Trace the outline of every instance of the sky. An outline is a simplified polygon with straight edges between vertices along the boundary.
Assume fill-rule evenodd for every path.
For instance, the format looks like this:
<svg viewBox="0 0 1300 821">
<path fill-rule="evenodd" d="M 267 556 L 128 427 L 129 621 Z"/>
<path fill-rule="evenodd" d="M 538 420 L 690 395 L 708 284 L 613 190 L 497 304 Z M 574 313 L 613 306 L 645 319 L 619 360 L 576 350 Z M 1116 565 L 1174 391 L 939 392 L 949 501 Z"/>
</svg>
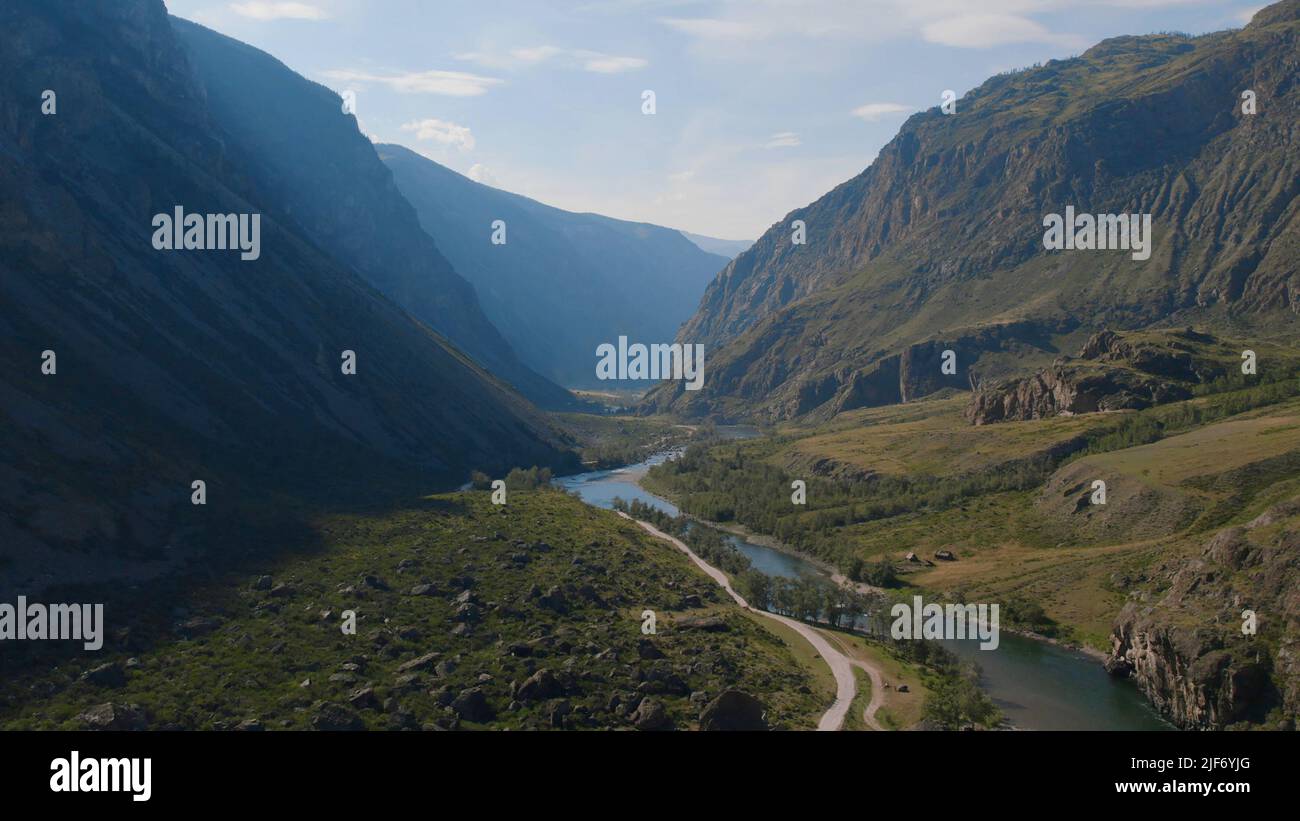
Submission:
<svg viewBox="0 0 1300 821">
<path fill-rule="evenodd" d="M 360 128 L 373 140 L 404 145 L 472 178 L 564 209 L 648 222 L 726 239 L 754 239 L 792 210 L 808 204 L 867 167 L 911 113 L 938 105 L 945 89 L 961 95 L 994 74 L 1076 54 L 1113 35 L 1176 31 L 1196 34 L 1243 26 L 1263 4 L 1255 0 L 460 0 L 165 0 L 173 13 L 265 50 L 299 73 L 339 92 L 353 91 Z M 644 114 L 646 91 L 654 92 L 654 114 Z"/>
</svg>

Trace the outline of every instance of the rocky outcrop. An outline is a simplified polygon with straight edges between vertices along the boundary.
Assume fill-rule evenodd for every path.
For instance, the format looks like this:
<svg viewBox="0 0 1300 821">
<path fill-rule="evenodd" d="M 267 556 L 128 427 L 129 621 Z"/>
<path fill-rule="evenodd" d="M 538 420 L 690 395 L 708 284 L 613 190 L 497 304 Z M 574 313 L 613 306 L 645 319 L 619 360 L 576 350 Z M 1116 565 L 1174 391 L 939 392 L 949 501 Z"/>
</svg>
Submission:
<svg viewBox="0 0 1300 821">
<path fill-rule="evenodd" d="M 1173 556 L 1154 569 L 1149 588 L 1134 593 L 1117 618 L 1112 633 L 1107 669 L 1114 675 L 1131 676 L 1156 707 L 1175 724 L 1183 728 L 1219 729 L 1241 722 L 1264 723 L 1265 727 L 1293 729 L 1300 714 L 1300 498 L 1270 509 L 1244 527 L 1231 527 L 1216 533 L 1196 554 Z M 1245 631 L 1248 610 L 1258 620 L 1254 636 Z"/>
<path fill-rule="evenodd" d="M 1031 376 L 1003 382 L 991 388 L 975 392 L 965 412 L 966 418 L 976 425 L 1114 410 L 1135 410 L 1192 397 L 1192 387 L 1224 375 L 1227 369 L 1210 353 L 1222 345 L 1214 337 L 1189 330 L 1178 332 L 1148 332 L 1132 336 L 1105 330 L 1095 334 L 1083 345 L 1076 360 L 1062 358 Z"/>
</svg>

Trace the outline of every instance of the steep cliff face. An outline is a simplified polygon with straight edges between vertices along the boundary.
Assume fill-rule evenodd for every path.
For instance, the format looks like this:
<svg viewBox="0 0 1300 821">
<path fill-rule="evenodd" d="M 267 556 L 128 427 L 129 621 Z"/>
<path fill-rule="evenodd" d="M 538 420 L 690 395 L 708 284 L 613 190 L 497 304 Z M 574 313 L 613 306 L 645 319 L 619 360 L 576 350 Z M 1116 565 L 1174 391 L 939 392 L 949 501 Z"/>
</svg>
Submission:
<svg viewBox="0 0 1300 821">
<path fill-rule="evenodd" d="M 354 116 L 342 113 L 340 98 L 333 91 L 301 77 L 269 54 L 183 19 L 170 19 L 215 117 L 220 121 L 231 151 L 238 153 L 260 186 L 311 239 L 421 321 L 442 334 L 495 375 L 544 408 L 568 408 L 577 404 L 570 394 L 524 365 L 508 342 L 485 315 L 473 286 L 452 267 L 397 187 L 370 140 L 358 130 Z"/>
<path fill-rule="evenodd" d="M 1112 649 L 1106 666 L 1115 675 L 1132 676 L 1157 708 L 1181 728 L 1218 729 L 1243 721 L 1261 722 L 1270 727 L 1293 730 L 1300 715 L 1300 497 L 1271 508 L 1245 526 L 1224 529 L 1205 542 L 1200 552 L 1168 558 L 1151 571 L 1149 583 L 1132 595 L 1117 618 L 1111 637 Z M 1243 634 L 1244 611 L 1251 611 L 1258 618 L 1257 635 Z"/>
<path fill-rule="evenodd" d="M 650 402 L 680 412 L 782 416 L 797 407 L 798 384 L 836 376 L 842 385 L 913 344 L 935 338 L 958 339 L 988 325 L 1134 329 L 1176 316 L 1276 328 L 1300 311 L 1300 214 L 1299 85 L 1300 0 L 1287 0 L 1260 13 L 1246 29 L 1194 38 L 1166 35 L 1109 39 L 1076 58 L 993 78 L 961 99 L 953 116 L 935 109 L 912 116 L 867 170 L 807 207 L 790 213 L 719 274 L 678 338 L 707 345 L 712 372 L 725 378 L 690 396 L 663 385 Z M 1070 206 L 1079 213 L 1152 215 L 1152 257 L 1138 261 L 1123 251 L 1050 253 L 1043 248 L 1043 218 Z M 1256 114 L 1242 113 L 1241 92 L 1252 90 L 1259 104 Z M 806 223 L 807 244 L 792 244 L 795 220 Z M 958 352 L 969 367 L 979 362 L 977 351 Z M 766 381 L 771 390 L 756 396 L 745 388 Z"/>
</svg>

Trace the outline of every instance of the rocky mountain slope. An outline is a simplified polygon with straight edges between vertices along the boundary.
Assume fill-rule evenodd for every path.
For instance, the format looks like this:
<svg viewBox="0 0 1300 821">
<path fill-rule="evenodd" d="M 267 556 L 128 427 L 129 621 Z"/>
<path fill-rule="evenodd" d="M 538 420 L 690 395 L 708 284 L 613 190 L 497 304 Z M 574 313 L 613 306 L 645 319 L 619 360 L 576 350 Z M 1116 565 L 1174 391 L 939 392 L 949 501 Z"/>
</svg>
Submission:
<svg viewBox="0 0 1300 821">
<path fill-rule="evenodd" d="M 243 501 L 278 507 L 330 497 L 338 504 L 363 504 L 375 494 L 463 481 L 472 468 L 501 472 L 515 465 L 571 465 L 574 457 L 540 412 L 315 244 L 278 190 L 232 141 L 195 78 L 160 0 L 60 4 L 18 0 L 0 9 L 0 420 L 0 592 L 35 591 L 50 583 L 156 571 L 189 555 L 214 521 L 230 521 Z M 260 257 L 245 262 L 235 250 L 155 251 L 152 219 L 181 205 L 188 213 L 260 213 Z M 207 481 L 207 506 L 190 504 L 194 480 Z M 343 351 L 356 353 L 356 375 L 341 373 Z M 56 92 L 56 113 L 42 114 L 42 91 Z M 56 354 L 54 374 L 41 372 L 46 350 Z"/>
<path fill-rule="evenodd" d="M 1300 218 L 1300 153 L 1298 149 L 1300 0 L 1288 0 L 1263 9 L 1245 29 L 1194 37 L 1168 34 L 1108 39 L 1078 57 L 992 78 L 960 100 L 953 116 L 935 108 L 912 116 L 866 171 L 779 222 L 717 276 L 679 339 L 707 346 L 706 389 L 686 394 L 677 383 L 661 385 L 646 407 L 694 415 L 778 419 L 907 399 L 912 390 L 894 387 L 893 367 L 917 345 L 955 351 L 960 371 L 945 381 L 932 374 L 915 388 L 968 387 L 970 374 L 991 379 L 1050 363 L 1064 337 L 1070 346 L 1101 328 L 1132 329 L 1159 322 L 1208 324 L 1251 336 L 1292 324 L 1300 307 L 1300 275 L 1296 267 Z M 1043 218 L 1069 207 L 1090 214 L 1151 214 L 1153 239 L 1150 259 L 1136 260 L 1126 251 L 1046 251 Z M 806 225 L 806 244 L 793 244 L 794 221 Z M 1242 93 L 1254 93 L 1257 112 L 1244 114 Z"/>
<path fill-rule="evenodd" d="M 473 286 L 458 274 L 420 223 L 370 142 L 358 129 L 354 115 L 344 114 L 338 94 L 297 74 L 269 54 L 175 16 L 171 23 L 205 94 L 209 107 L 228 135 L 227 150 L 239 154 L 243 163 L 303 233 L 417 318 L 445 336 L 497 376 L 543 407 L 560 409 L 575 406 L 573 397 L 520 362 L 510 345 L 484 313 Z"/>
<path fill-rule="evenodd" d="M 416 209 L 421 223 L 478 291 L 487 314 L 530 366 L 567 386 L 611 387 L 595 379 L 596 347 L 625 335 L 634 343 L 670 342 L 694 309 L 709 280 L 727 263 L 727 258 L 703 251 L 676 230 L 584 213 L 572 213 L 477 183 L 399 145 L 380 145 L 378 153 L 391 170 L 398 187 Z M 492 223 L 498 219 L 506 224 L 506 244 L 491 243 Z"/>
<path fill-rule="evenodd" d="M 1075 358 L 1064 357 L 1030 377 L 1011 380 L 974 392 L 965 415 L 974 425 L 1112 410 L 1137 409 L 1190 398 L 1195 388 L 1228 377 L 1241 363 L 1242 347 L 1231 348 L 1212 336 L 1189 329 L 1177 332 L 1118 333 L 1107 330 L 1091 336 Z M 1271 362 L 1271 368 L 1289 367 L 1290 360 Z"/>
</svg>

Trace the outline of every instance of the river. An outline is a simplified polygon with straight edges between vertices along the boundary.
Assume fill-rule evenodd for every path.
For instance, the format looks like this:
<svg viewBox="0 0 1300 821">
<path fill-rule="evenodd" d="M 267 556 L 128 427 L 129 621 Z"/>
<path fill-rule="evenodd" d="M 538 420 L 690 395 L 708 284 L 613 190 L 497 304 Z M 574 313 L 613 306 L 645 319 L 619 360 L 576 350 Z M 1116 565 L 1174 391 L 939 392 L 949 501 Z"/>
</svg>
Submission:
<svg viewBox="0 0 1300 821">
<path fill-rule="evenodd" d="M 1003 631 L 997 650 L 980 650 L 977 641 L 943 641 L 950 650 L 980 665 L 981 685 L 1015 727 L 1036 730 L 1169 730 L 1172 726 L 1161 720 L 1130 681 L 1111 678 L 1097 661 L 1078 651 Z M 611 510 L 615 497 L 631 502 L 635 498 L 675 516 L 680 511 L 670 502 L 645 491 L 638 483 L 649 467 L 671 457 L 667 454 L 658 454 L 643 462 L 622 468 L 592 472 L 559 478 L 555 482 L 595 506 Z M 795 578 L 804 574 L 826 575 L 818 566 L 795 555 L 733 537 L 733 545 L 749 558 L 754 568 L 769 575 Z"/>
</svg>

